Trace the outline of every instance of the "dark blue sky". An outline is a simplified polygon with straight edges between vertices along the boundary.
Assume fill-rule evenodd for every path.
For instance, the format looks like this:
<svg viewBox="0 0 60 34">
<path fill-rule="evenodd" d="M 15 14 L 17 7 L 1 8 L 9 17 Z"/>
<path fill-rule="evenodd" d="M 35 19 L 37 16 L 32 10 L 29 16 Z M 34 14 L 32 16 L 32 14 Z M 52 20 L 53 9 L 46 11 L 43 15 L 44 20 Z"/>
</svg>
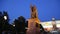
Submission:
<svg viewBox="0 0 60 34">
<path fill-rule="evenodd" d="M 57 21 L 58 20 L 60 19 L 60 0 L 0 0 L 0 11 L 5 11 L 3 10 L 7 11 L 12 22 L 15 18 L 16 18 L 20 16 L 24 16 L 26 19 L 30 18 L 30 4 L 36 5 L 38 12 L 38 18 L 42 21 L 50 21 L 52 17 L 55 17 Z"/>
</svg>

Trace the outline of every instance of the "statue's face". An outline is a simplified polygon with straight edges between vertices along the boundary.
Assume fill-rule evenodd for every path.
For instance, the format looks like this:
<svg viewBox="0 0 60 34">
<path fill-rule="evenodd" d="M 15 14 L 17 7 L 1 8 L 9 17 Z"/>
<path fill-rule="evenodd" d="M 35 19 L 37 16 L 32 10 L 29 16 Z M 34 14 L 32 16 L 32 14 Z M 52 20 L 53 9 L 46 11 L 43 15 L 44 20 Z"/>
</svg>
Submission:
<svg viewBox="0 0 60 34">
<path fill-rule="evenodd" d="M 36 10 L 36 8 L 34 7 L 32 7 L 32 12 L 35 12 Z"/>
<path fill-rule="evenodd" d="M 31 17 L 32 15 L 32 18 L 35 18 L 36 14 L 35 16 L 36 12 L 34 7 L 32 10 L 33 10 L 32 13 Z"/>
</svg>

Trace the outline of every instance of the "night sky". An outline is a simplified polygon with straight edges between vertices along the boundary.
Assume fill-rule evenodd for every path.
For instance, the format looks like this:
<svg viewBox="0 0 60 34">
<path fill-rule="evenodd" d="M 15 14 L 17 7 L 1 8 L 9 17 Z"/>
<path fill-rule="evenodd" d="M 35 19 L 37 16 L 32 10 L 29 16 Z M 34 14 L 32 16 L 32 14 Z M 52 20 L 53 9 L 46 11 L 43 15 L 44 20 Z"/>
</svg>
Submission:
<svg viewBox="0 0 60 34">
<path fill-rule="evenodd" d="M 9 15 L 10 19 L 10 21 L 13 21 L 14 19 L 20 17 L 18 16 L 23 16 L 27 19 L 30 18 L 30 4 L 35 5 L 36 5 L 38 13 L 38 17 L 40 20 L 41 21 L 49 21 L 53 18 L 52 17 L 56 18 L 56 20 L 60 20 L 60 0 L 0 0 L 0 11 L 7 11 Z"/>
</svg>

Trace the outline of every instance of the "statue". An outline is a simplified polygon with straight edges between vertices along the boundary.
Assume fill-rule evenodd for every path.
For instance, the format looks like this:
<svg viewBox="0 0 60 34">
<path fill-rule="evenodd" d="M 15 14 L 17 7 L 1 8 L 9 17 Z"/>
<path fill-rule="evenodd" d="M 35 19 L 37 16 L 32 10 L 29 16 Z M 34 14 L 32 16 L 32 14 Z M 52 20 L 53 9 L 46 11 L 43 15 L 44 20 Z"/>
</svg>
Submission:
<svg viewBox="0 0 60 34">
<path fill-rule="evenodd" d="M 28 27 L 27 34 L 38 34 L 40 31 L 40 24 L 39 26 L 40 22 L 40 19 L 39 21 L 38 16 L 36 6 L 30 6 L 31 10 L 31 17 L 28 21 Z"/>
</svg>

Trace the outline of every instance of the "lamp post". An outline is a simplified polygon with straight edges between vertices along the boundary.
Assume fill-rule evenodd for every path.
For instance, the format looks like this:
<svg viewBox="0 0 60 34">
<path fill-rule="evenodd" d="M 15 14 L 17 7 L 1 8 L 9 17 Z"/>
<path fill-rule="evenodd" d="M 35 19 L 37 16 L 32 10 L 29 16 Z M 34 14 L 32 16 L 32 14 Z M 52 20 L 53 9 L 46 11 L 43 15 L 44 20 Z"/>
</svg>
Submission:
<svg viewBox="0 0 60 34">
<path fill-rule="evenodd" d="M 56 23 L 55 18 L 52 18 L 52 25 L 56 25 Z"/>
<path fill-rule="evenodd" d="M 7 20 L 7 16 L 4 16 L 4 20 Z"/>
</svg>

